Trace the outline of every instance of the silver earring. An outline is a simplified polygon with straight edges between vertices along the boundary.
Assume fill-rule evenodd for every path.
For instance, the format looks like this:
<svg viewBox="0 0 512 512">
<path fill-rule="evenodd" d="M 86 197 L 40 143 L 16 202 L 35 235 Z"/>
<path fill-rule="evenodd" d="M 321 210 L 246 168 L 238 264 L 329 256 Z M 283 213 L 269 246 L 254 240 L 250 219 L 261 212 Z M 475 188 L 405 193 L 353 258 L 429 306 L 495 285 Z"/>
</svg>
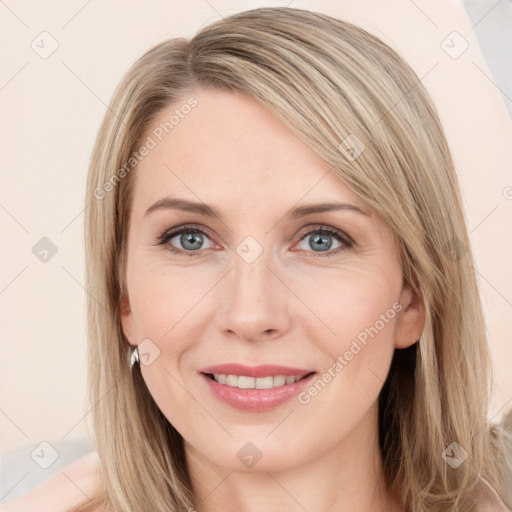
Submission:
<svg viewBox="0 0 512 512">
<path fill-rule="evenodd" d="M 130 364 L 131 367 L 133 367 L 136 362 L 138 364 L 140 360 L 139 359 L 138 347 L 134 347 L 134 348 L 131 353 Z"/>
</svg>

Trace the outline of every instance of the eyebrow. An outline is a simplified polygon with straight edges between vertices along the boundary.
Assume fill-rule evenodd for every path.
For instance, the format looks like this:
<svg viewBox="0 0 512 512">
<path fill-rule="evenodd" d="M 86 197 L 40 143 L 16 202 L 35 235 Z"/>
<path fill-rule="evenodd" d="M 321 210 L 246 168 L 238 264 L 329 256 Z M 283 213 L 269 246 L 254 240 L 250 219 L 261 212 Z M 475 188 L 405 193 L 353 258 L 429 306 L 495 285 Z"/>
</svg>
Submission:
<svg viewBox="0 0 512 512">
<path fill-rule="evenodd" d="M 153 211 L 161 209 L 177 209 L 198 214 L 204 216 L 222 220 L 222 215 L 213 207 L 204 203 L 195 202 L 178 198 L 166 197 L 159 200 L 149 207 L 143 216 L 145 217 Z M 359 207 L 350 203 L 334 202 L 326 202 L 296 207 L 290 210 L 286 217 L 293 219 L 303 218 L 310 215 L 332 211 L 347 210 L 354 211 L 364 215 L 370 217 L 370 214 Z"/>
</svg>

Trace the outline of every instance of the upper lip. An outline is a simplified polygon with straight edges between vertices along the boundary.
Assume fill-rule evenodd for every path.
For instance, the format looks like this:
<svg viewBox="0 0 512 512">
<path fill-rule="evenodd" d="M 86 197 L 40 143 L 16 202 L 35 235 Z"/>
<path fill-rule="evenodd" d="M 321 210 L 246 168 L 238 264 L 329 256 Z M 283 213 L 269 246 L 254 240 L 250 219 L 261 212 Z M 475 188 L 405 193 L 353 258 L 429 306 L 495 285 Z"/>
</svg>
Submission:
<svg viewBox="0 0 512 512">
<path fill-rule="evenodd" d="M 243 376 L 247 376 L 256 378 L 261 377 L 282 375 L 287 376 L 303 376 L 315 371 L 312 370 L 276 365 L 270 365 L 270 364 L 255 366 L 251 366 L 235 363 L 227 363 L 208 367 L 207 367 L 200 370 L 201 373 L 210 373 Z"/>
</svg>

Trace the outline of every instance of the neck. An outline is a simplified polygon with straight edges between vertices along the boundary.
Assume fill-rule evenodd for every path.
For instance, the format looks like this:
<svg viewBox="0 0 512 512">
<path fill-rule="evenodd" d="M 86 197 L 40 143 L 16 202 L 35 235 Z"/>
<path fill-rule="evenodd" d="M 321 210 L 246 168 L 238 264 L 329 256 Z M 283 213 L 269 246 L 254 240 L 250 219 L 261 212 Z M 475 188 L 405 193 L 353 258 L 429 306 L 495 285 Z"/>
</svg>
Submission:
<svg viewBox="0 0 512 512">
<path fill-rule="evenodd" d="M 303 464 L 274 471 L 260 471 L 240 472 L 216 465 L 185 442 L 187 463 L 194 493 L 197 498 L 195 509 L 199 512 L 229 512 L 234 511 L 254 512 L 265 510 L 302 511 L 306 510 L 348 512 L 401 512 L 397 494 L 389 491 L 386 486 L 382 469 L 382 461 L 377 432 L 377 406 L 375 405 L 361 422 L 340 442 L 325 453 L 318 454 L 313 458 L 305 458 Z"/>
</svg>

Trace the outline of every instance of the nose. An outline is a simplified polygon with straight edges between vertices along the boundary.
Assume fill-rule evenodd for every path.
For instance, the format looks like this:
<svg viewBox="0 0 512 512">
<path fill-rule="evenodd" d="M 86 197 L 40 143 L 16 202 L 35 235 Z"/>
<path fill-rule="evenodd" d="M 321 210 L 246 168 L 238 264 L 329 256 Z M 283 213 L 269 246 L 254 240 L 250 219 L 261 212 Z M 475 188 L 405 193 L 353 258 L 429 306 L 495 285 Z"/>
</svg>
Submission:
<svg viewBox="0 0 512 512">
<path fill-rule="evenodd" d="M 255 261 L 249 262 L 235 253 L 233 259 L 233 266 L 217 291 L 219 303 L 216 318 L 217 327 L 225 335 L 243 340 L 252 341 L 278 338 L 284 335 L 288 330 L 291 324 L 289 307 L 292 293 L 285 285 L 283 277 L 273 267 L 277 267 L 267 254 L 271 251 L 264 251 Z"/>
</svg>

